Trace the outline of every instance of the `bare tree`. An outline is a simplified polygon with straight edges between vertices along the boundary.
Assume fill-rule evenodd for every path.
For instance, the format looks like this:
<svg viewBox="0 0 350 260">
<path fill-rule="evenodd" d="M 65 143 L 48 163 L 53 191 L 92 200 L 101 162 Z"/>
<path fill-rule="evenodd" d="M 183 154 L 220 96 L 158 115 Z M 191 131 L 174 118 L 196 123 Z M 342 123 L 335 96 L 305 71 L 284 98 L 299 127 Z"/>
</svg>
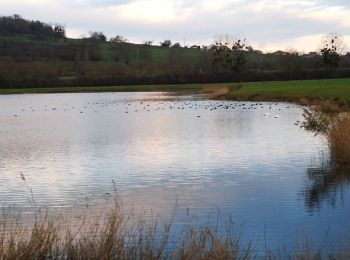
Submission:
<svg viewBox="0 0 350 260">
<path fill-rule="evenodd" d="M 169 40 L 165 40 L 162 42 L 160 42 L 160 46 L 163 47 L 170 47 L 172 44 L 173 43 Z"/>
<path fill-rule="evenodd" d="M 103 42 L 107 40 L 107 37 L 102 33 L 104 32 L 96 32 L 90 31 L 89 34 L 90 35 L 89 39 L 97 41 L 103 41 Z"/>
<path fill-rule="evenodd" d="M 247 43 L 246 39 L 242 39 L 228 35 L 216 37 L 217 38 L 211 48 L 214 56 L 213 61 L 214 68 L 216 68 L 216 73 L 225 72 L 240 72 L 242 68 L 246 62 L 246 53 L 253 49 Z"/>
<path fill-rule="evenodd" d="M 124 43 L 128 42 L 128 40 L 122 36 L 118 35 L 117 36 L 110 38 L 109 42 L 114 43 Z"/>
<path fill-rule="evenodd" d="M 53 27 L 53 29 L 56 35 L 60 38 L 65 38 L 66 30 L 65 31 L 65 26 L 60 24 L 55 24 Z"/>
<path fill-rule="evenodd" d="M 149 41 L 145 41 L 144 40 L 143 45 L 151 46 L 153 43 L 153 41 L 147 40 Z"/>
<path fill-rule="evenodd" d="M 330 33 L 322 37 L 321 44 L 321 49 L 320 51 L 325 65 L 330 68 L 334 68 L 338 67 L 340 61 L 340 57 L 345 51 L 345 45 L 344 40 L 342 35 L 338 33 Z"/>
</svg>

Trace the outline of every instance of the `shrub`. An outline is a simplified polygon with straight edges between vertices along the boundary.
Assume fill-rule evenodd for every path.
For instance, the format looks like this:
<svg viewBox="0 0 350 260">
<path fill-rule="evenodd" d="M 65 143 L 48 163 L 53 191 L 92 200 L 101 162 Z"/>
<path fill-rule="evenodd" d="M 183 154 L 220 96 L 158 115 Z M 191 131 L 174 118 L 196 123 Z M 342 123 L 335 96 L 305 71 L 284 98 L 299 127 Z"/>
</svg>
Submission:
<svg viewBox="0 0 350 260">
<path fill-rule="evenodd" d="M 332 165 L 337 167 L 342 166 L 350 166 L 350 112 L 334 112 L 339 108 L 335 107 L 326 105 L 327 106 L 312 108 L 314 109 L 304 109 L 304 115 L 305 120 L 302 125 L 306 130 L 315 133 L 315 135 L 320 135 L 324 136 L 327 141 L 329 148 Z"/>
</svg>

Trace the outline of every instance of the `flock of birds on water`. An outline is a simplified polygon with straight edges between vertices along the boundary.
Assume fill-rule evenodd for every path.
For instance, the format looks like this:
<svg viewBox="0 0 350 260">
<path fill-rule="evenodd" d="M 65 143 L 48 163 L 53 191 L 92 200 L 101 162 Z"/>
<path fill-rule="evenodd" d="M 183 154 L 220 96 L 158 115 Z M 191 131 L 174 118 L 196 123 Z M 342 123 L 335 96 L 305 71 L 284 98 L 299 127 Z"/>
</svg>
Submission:
<svg viewBox="0 0 350 260">
<path fill-rule="evenodd" d="M 157 111 L 164 111 L 203 110 L 213 112 L 218 110 L 245 111 L 249 111 L 262 110 L 265 117 L 278 119 L 281 116 L 279 112 L 283 109 L 290 109 L 293 105 L 283 103 L 251 102 L 218 101 L 178 100 L 166 100 L 162 101 L 148 100 L 138 100 L 122 101 L 101 100 L 97 102 L 88 102 L 83 105 L 78 106 L 67 103 L 61 104 L 60 106 L 44 105 L 40 108 L 32 105 L 26 108 L 22 108 L 20 112 L 13 115 L 15 117 L 19 117 L 22 112 L 53 112 L 57 111 L 66 112 L 77 111 L 77 113 L 82 114 L 90 112 L 96 113 L 101 112 L 105 109 L 105 111 L 114 106 L 118 107 L 118 112 L 123 114 Z M 202 115 L 194 115 L 199 119 Z M 301 121 L 298 121 L 294 124 L 299 125 Z"/>
</svg>

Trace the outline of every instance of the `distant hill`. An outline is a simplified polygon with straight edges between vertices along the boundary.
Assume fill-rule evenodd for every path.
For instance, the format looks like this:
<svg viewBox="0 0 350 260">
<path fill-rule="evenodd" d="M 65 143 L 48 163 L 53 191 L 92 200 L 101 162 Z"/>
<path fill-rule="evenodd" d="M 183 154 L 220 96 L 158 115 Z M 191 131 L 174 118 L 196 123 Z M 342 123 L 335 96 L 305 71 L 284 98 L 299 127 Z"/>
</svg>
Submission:
<svg viewBox="0 0 350 260">
<path fill-rule="evenodd" d="M 64 26 L 58 24 L 52 25 L 47 24 L 39 21 L 32 21 L 24 19 L 18 15 L 11 16 L 0 16 L 0 36 L 26 36 L 30 38 L 39 40 L 48 39 L 61 39 L 65 38 L 65 30 Z"/>
<path fill-rule="evenodd" d="M 301 79 L 311 79 L 333 77 L 350 77 L 350 60 L 349 56 L 343 56 L 338 68 L 330 70 L 323 66 L 322 57 L 316 54 L 311 56 L 283 52 L 271 54 L 265 54 L 251 49 L 240 53 L 244 59 L 240 61 L 240 69 L 232 69 L 225 63 L 226 55 L 236 55 L 236 52 L 224 53 L 220 57 L 220 64 L 214 49 L 195 46 L 188 48 L 182 47 L 178 44 L 164 42 L 163 46 L 155 46 L 148 44 L 135 44 L 126 42 L 122 37 L 117 37 L 108 41 L 102 33 L 91 33 L 90 37 L 82 39 L 71 39 L 66 37 L 64 26 L 57 24 L 52 25 L 38 21 L 26 20 L 17 15 L 7 17 L 0 17 L 0 88 L 23 87 L 95 86 L 106 85 L 158 84 L 165 83 L 205 83 Z"/>
</svg>

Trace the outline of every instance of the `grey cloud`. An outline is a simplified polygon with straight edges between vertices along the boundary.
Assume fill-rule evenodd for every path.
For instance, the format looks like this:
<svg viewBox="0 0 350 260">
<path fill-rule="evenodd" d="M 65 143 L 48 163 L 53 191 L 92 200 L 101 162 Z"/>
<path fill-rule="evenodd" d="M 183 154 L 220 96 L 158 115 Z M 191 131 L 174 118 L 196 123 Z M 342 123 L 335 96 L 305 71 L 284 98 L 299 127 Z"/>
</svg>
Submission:
<svg viewBox="0 0 350 260">
<path fill-rule="evenodd" d="M 0 0 L 4 15 L 19 13 L 25 17 L 47 21 L 61 22 L 66 24 L 68 31 L 73 30 L 82 34 L 86 34 L 91 30 L 97 30 L 102 31 L 110 37 L 119 34 L 137 41 L 171 39 L 175 41 L 182 41 L 185 37 L 189 43 L 208 43 L 214 36 L 227 33 L 235 35 L 244 35 L 250 42 L 261 43 L 288 42 L 288 39 L 331 32 L 339 32 L 345 35 L 350 35 L 350 27 L 345 25 L 335 19 L 331 21 L 315 19 L 306 15 L 299 17 L 299 13 L 306 13 L 314 11 L 324 11 L 333 6 L 342 6 L 344 10 L 350 12 L 350 2 L 343 0 L 332 1 L 320 0 L 292 1 L 278 2 L 271 0 L 239 0 L 226 1 L 224 8 L 216 12 L 209 10 L 202 12 L 200 7 L 204 1 L 194 0 L 189 1 L 179 0 L 174 0 L 174 13 L 181 15 L 186 11 L 190 13 L 185 19 L 181 19 L 167 23 L 162 22 L 156 23 L 149 23 L 136 20 L 132 22 L 118 19 L 119 15 L 110 13 L 110 8 L 135 1 L 119 0 L 106 0 L 102 1 L 94 0 L 83 1 L 79 0 L 57 0 L 57 8 L 49 11 L 44 5 L 41 9 L 18 5 L 18 8 L 7 7 L 6 1 Z M 251 8 L 260 4 L 265 8 L 253 11 Z M 101 9 L 102 13 L 93 13 L 96 8 Z"/>
</svg>

